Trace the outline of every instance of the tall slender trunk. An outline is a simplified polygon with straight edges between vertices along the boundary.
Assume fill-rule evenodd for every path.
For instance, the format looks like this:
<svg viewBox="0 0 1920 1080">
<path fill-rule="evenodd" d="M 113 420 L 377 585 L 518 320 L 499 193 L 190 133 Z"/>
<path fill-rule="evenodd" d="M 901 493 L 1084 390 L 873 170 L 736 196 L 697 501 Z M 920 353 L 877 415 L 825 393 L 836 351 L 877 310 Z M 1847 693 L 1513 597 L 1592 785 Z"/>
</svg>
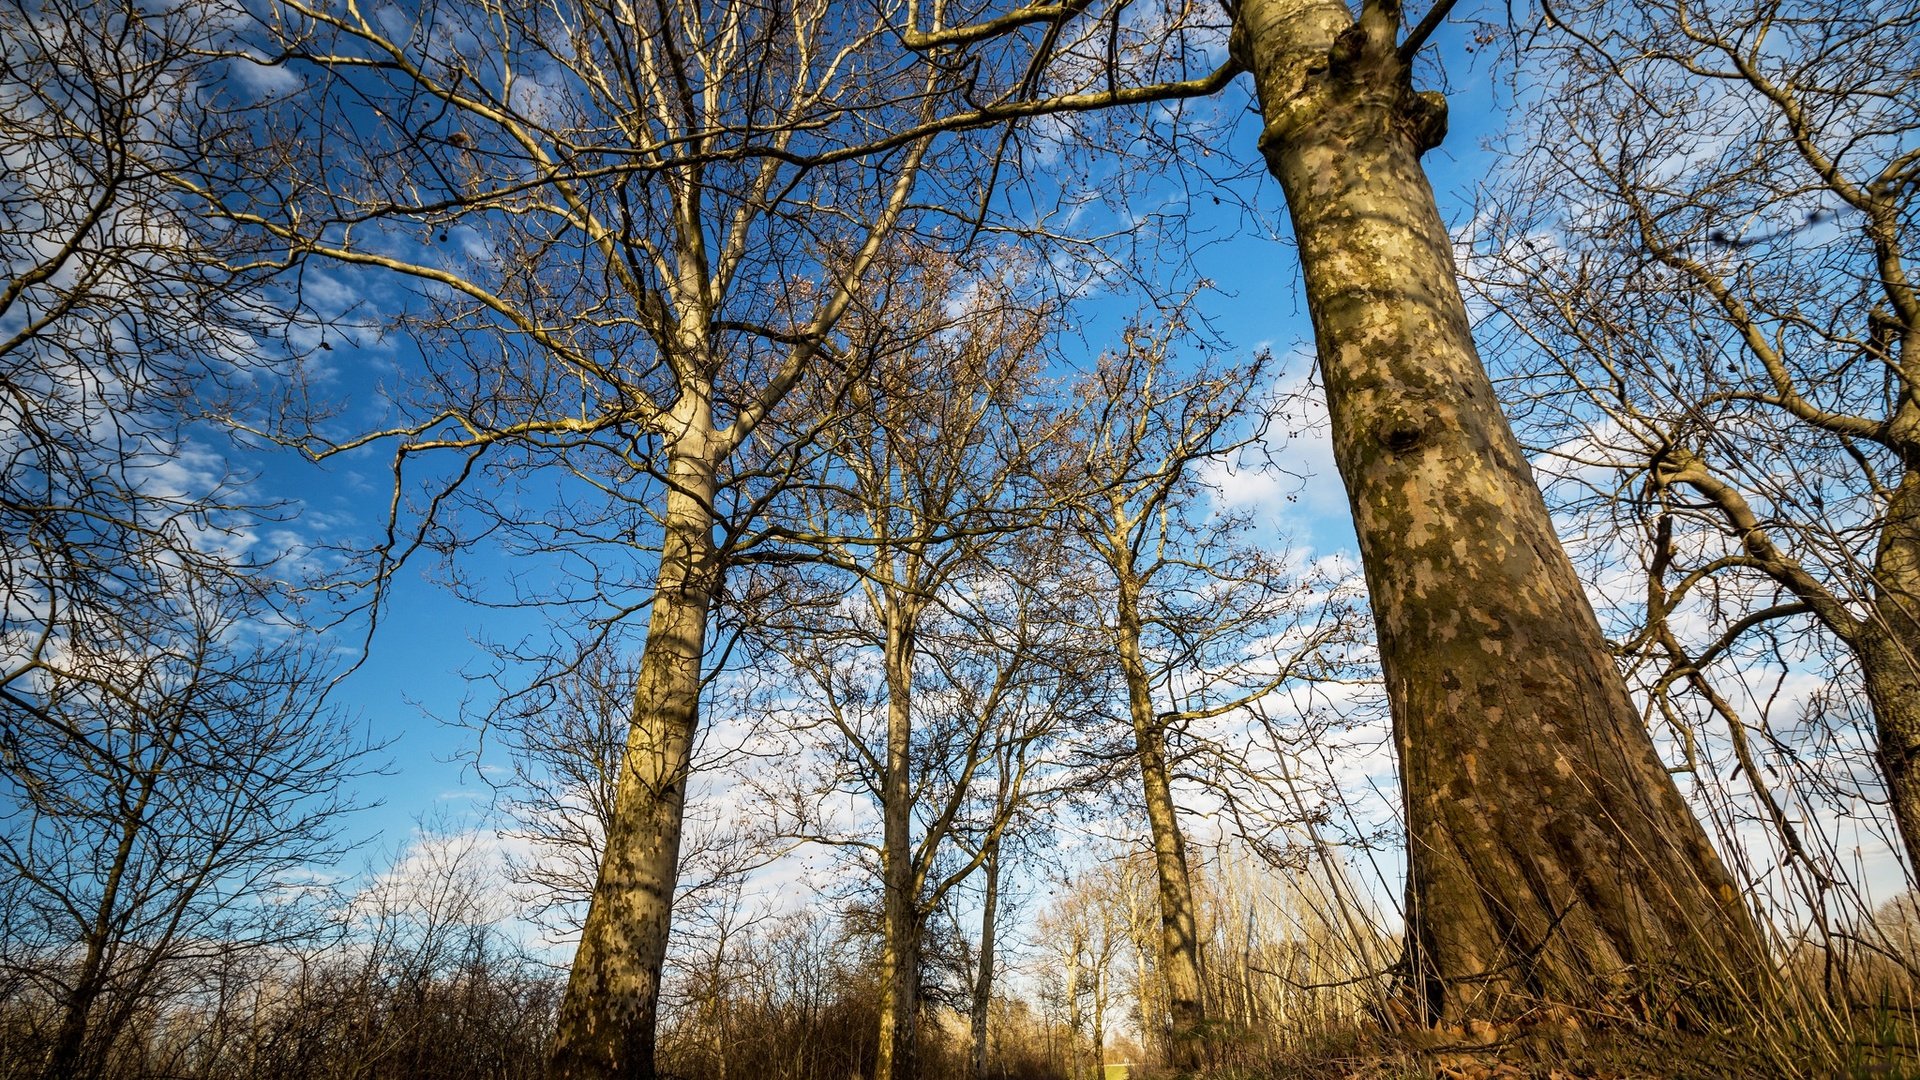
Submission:
<svg viewBox="0 0 1920 1080">
<path fill-rule="evenodd" d="M 1368 3 L 1357 21 L 1339 0 L 1243 0 L 1234 45 L 1253 73 L 1265 124 L 1260 147 L 1287 196 L 1331 415 L 1335 456 L 1355 516 L 1400 757 L 1409 846 L 1407 959 L 1414 1001 L 1427 1016 L 1504 1015 L 1535 999 L 1588 1003 L 1674 975 L 1728 989 L 1765 957 L 1756 927 L 1731 879 L 1671 780 L 1639 719 L 1473 346 L 1456 281 L 1450 241 L 1418 159 L 1444 132 L 1444 101 L 1412 91 L 1407 63 L 1397 55 L 1398 4 Z"/>
<path fill-rule="evenodd" d="M 707 621 L 721 572 L 711 530 L 719 457 L 706 405 L 687 405 L 669 450 L 665 527 L 656 590 L 639 671 L 632 721 L 601 865 L 560 1013 L 549 1073 L 554 1080 L 652 1080 L 655 1076 L 655 1030 L 660 979 L 666 951 L 677 872 L 690 756 L 697 725 Z"/>
<path fill-rule="evenodd" d="M 1920 470 L 1910 470 L 1902 477 L 1887 510 L 1874 565 L 1872 609 L 1856 633 L 1855 647 L 1875 719 L 1877 750 L 1891 806 L 1912 874 L 1920 874 Z"/>
<path fill-rule="evenodd" d="M 1167 990 L 1171 1029 L 1168 1033 L 1168 1064 L 1187 1071 L 1203 1064 L 1205 1016 L 1201 992 L 1202 972 L 1196 912 L 1184 840 L 1170 788 L 1164 727 L 1154 709 L 1141 646 L 1140 584 L 1124 567 L 1120 569 L 1117 591 L 1116 631 L 1153 849 L 1160 906 L 1162 973 Z"/>
<path fill-rule="evenodd" d="M 1082 942 L 1076 934 L 1070 942 L 1071 949 L 1066 958 L 1066 970 L 1064 974 L 1064 991 L 1067 1013 L 1066 1073 L 1070 1079 L 1081 1076 L 1078 1039 L 1081 1016 L 1081 1009 L 1079 1001 L 1079 964 Z"/>
<path fill-rule="evenodd" d="M 1139 910 L 1138 893 L 1129 884 L 1125 890 L 1129 938 L 1135 952 L 1136 991 L 1144 1045 L 1150 1051 L 1164 1051 L 1165 1032 L 1159 1020 L 1166 1015 L 1160 1000 L 1165 988 L 1156 975 L 1164 950 L 1159 946 L 1158 915 L 1146 916 Z"/>
<path fill-rule="evenodd" d="M 1093 1004 L 1091 1027 L 1092 1056 L 1090 1075 L 1094 1080 L 1104 1080 L 1104 1060 L 1105 1014 L 1107 1006 L 1107 995 L 1108 963 L 1102 961 L 1096 967 L 1094 974 Z"/>
<path fill-rule="evenodd" d="M 882 956 L 884 986 L 875 1072 L 875 1080 L 913 1080 L 915 1071 L 920 941 L 920 920 L 911 845 L 912 795 L 911 785 L 912 675 L 917 610 L 909 604 L 889 603 L 885 613 L 885 667 L 888 689 L 887 767 L 882 782 L 882 863 L 884 936 Z"/>
<path fill-rule="evenodd" d="M 994 974 L 995 945 L 1000 863 L 1000 841 L 990 840 L 984 859 L 985 886 L 982 915 L 978 965 L 972 990 L 970 1025 L 971 1031 L 971 1075 L 974 1080 L 987 1080 L 988 1025 Z"/>
</svg>

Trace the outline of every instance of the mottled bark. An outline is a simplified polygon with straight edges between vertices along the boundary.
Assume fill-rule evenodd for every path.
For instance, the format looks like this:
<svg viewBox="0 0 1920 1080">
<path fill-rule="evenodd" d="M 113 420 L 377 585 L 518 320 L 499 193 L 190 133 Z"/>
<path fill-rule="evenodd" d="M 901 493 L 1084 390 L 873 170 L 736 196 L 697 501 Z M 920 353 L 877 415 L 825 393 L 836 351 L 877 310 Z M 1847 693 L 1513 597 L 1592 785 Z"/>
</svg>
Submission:
<svg viewBox="0 0 1920 1080">
<path fill-rule="evenodd" d="M 1899 638 L 1873 630 L 1864 630 L 1857 645 L 1867 696 L 1873 711 L 1877 740 L 1876 755 L 1882 768 L 1888 799 L 1910 866 L 1920 866 L 1920 850 L 1916 850 L 1916 838 L 1920 838 L 1920 667 L 1916 667 L 1916 646 L 1920 646 L 1920 638 Z"/>
<path fill-rule="evenodd" d="M 1911 869 L 1920 872 L 1920 471 L 1909 471 L 1903 478 L 1888 507 L 1875 559 L 1871 613 L 1857 632 L 1855 645 L 1876 724 L 1877 750 L 1891 806 Z"/>
<path fill-rule="evenodd" d="M 670 448 L 663 546 L 625 756 L 596 885 L 560 1013 L 549 1075 L 556 1080 L 651 1080 L 655 1076 L 654 1045 L 659 983 L 667 946 L 691 750 L 697 726 L 707 621 L 721 573 L 711 531 L 719 454 L 707 406 L 685 398 L 675 414 L 676 434 Z"/>
<path fill-rule="evenodd" d="M 1682 990 L 1701 979 L 1730 987 L 1763 957 L 1757 930 L 1735 886 L 1662 765 L 1630 699 L 1476 353 L 1455 278 L 1450 241 L 1418 159 L 1443 133 L 1444 104 L 1436 94 L 1416 94 L 1396 45 L 1398 5 L 1369 3 L 1357 22 L 1339 1 L 1244 0 L 1234 45 L 1253 73 L 1265 124 L 1260 146 L 1287 199 L 1315 329 L 1337 464 L 1350 498 L 1371 598 L 1401 764 L 1409 847 L 1407 948 L 1412 999 L 1429 1016 L 1504 1015 L 1538 999 L 1586 1004 L 1658 978 Z"/>
<path fill-rule="evenodd" d="M 1199 935 L 1184 840 L 1170 788 L 1164 725 L 1155 711 L 1141 647 L 1140 583 L 1122 566 L 1116 594 L 1116 634 L 1151 837 L 1160 910 L 1162 974 L 1166 985 L 1170 1026 L 1168 1033 L 1168 1064 L 1186 1071 L 1201 1066 L 1204 1056 L 1204 1013 Z"/>
<path fill-rule="evenodd" d="M 875 1080 L 912 1080 L 915 1075 L 921 924 L 911 842 L 912 808 L 911 770 L 912 710 L 912 669 L 918 611 L 910 605 L 890 604 L 885 611 L 885 667 L 888 689 L 887 761 L 882 783 L 883 981 L 885 994 L 880 1015 Z"/>
<path fill-rule="evenodd" d="M 974 1080 L 986 1080 L 990 1009 L 995 961 L 1000 861 L 999 840 L 990 840 L 983 864 L 985 879 L 980 941 L 970 1010 L 971 1060 L 971 1075 Z"/>
</svg>

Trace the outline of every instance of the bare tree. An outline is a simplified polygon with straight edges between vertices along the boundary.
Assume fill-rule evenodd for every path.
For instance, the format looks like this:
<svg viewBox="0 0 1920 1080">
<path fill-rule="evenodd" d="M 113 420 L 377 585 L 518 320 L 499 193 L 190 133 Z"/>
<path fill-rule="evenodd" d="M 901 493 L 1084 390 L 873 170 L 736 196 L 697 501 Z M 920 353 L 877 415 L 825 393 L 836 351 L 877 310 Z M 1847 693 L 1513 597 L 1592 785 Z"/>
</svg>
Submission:
<svg viewBox="0 0 1920 1080">
<path fill-rule="evenodd" d="M 1412 855 L 1409 937 L 1419 999 L 1428 1011 L 1503 1010 L 1530 996 L 1589 999 L 1612 974 L 1664 963 L 1716 972 L 1760 953 L 1751 919 L 1659 761 L 1637 717 L 1471 344 L 1445 234 L 1417 159 L 1442 130 L 1439 98 L 1411 90 L 1412 61 L 1449 6 L 1443 1 L 1402 39 L 1399 3 L 1274 0 L 1234 7 L 1231 56 L 1197 76 L 1186 69 L 1218 55 L 1220 23 L 1188 6 L 1037 4 L 1001 12 L 932 10 L 914 2 L 869 22 L 807 7 L 422 10 L 409 25 L 294 3 L 273 11 L 283 38 L 269 49 L 322 83 L 251 177 L 254 201 L 229 196 L 229 177 L 172 174 L 216 213 L 286 243 L 299 259 L 376 266 L 428 284 L 442 330 L 471 331 L 473 350 L 438 352 L 427 407 L 396 429 L 403 462 L 428 450 L 595 453 L 624 479 L 658 477 L 663 541 L 625 783 L 558 1044 L 561 1073 L 650 1072 L 647 1037 L 667 925 L 686 760 L 722 549 L 713 534 L 724 466 L 821 360 L 871 261 L 903 223 L 952 220 L 912 197 L 916 177 L 949 176 L 942 194 L 992 192 L 1001 161 L 990 140 L 950 140 L 945 169 L 927 169 L 940 132 L 1212 93 L 1249 70 L 1266 122 L 1260 146 L 1286 194 L 1302 259 L 1341 468 L 1356 514 L 1402 751 Z M 492 234 L 470 262 L 422 254 L 435 236 L 486 219 Z M 318 170 L 290 168 L 340 130 L 334 104 L 354 101 L 353 147 Z"/>
<path fill-rule="evenodd" d="M 7 807 L 0 819 L 0 854 L 9 911 L 0 964 L 58 1004 L 58 1027 L 47 1035 L 46 1076 L 64 1077 L 93 1068 L 158 980 L 234 953 L 291 943 L 325 925 L 311 876 L 342 855 L 341 817 L 354 806 L 342 787 L 365 768 L 367 745 L 351 724 L 320 701 L 328 673 L 301 644 L 260 637 L 259 608 L 215 586 L 183 581 L 174 604 L 126 613 L 110 637 L 99 627 L 40 655 L 8 694 L 1 716 L 0 786 Z"/>
<path fill-rule="evenodd" d="M 254 377 L 297 358 L 285 318 L 272 330 L 249 249 L 193 212 L 167 178 L 169 168 L 223 157 L 232 118 L 202 106 L 198 85 L 217 69 L 207 6 L 190 2 L 163 10 L 113 3 L 51 3 L 0 7 L 0 306 L 0 667 L 0 862 L 5 871 L 0 957 L 7 983 L 50 1004 L 51 1027 L 31 1033 L 48 1077 L 99 1070 L 127 1028 L 163 991 L 214 978 L 238 957 L 301 938 L 323 923 L 310 878 L 342 853 L 342 816 L 354 806 L 344 787 L 368 767 L 366 738 L 321 699 L 334 673 L 322 652 L 300 636 L 290 562 L 267 536 L 281 510 L 257 503 L 225 462 L 225 433 L 196 422 L 248 398 Z"/>
<path fill-rule="evenodd" d="M 1039 918 L 1037 927 L 1042 937 L 1041 951 L 1065 977 L 1060 984 L 1070 1028 L 1076 1037 L 1083 1026 L 1089 1038 L 1090 1061 L 1083 1072 L 1076 1044 L 1069 1043 L 1066 1074 L 1071 1077 L 1104 1077 L 1108 1013 L 1120 996 L 1127 973 L 1122 966 L 1128 951 L 1128 902 L 1132 897 L 1128 869 L 1139 865 L 1121 857 L 1099 862 L 1063 885 L 1055 902 Z"/>
<path fill-rule="evenodd" d="M 1534 997 L 1589 1002 L 1635 971 L 1680 967 L 1724 990 L 1765 956 L 1753 919 L 1653 748 L 1476 353 L 1456 278 L 1450 241 L 1418 159 L 1445 135 L 1444 99 L 1412 88 L 1413 62 L 1452 6 L 1440 0 L 1402 37 L 1402 4 L 1369 0 L 1356 13 L 1339 0 L 1260 0 L 1234 6 L 1230 65 L 1250 73 L 1264 124 L 1258 145 L 1287 200 L 1316 335 L 1337 460 L 1355 514 L 1400 753 L 1410 842 L 1408 901 L 1409 989 L 1423 1014 L 1506 1013 Z M 959 25 L 909 3 L 907 46 L 931 53 L 947 43 L 1018 42 L 1027 31 L 1083 13 L 1077 4 L 1037 4 Z"/>
<path fill-rule="evenodd" d="M 1108 609 L 1100 622 L 1124 691 L 1156 869 L 1162 930 L 1160 968 L 1168 992 L 1169 1059 L 1177 1068 L 1196 1069 L 1204 1058 L 1203 956 L 1174 781 L 1191 749 L 1181 747 L 1197 722 L 1236 715 L 1285 683 L 1315 674 L 1324 648 L 1351 637 L 1353 623 L 1336 604 L 1323 604 L 1301 624 L 1302 608 L 1316 602 L 1278 561 L 1244 542 L 1247 523 L 1208 504 L 1204 468 L 1228 464 L 1242 447 L 1259 438 L 1264 422 L 1253 399 L 1263 368 L 1181 370 L 1173 349 L 1183 329 L 1177 317 L 1159 326 L 1130 326 L 1119 349 L 1103 357 L 1077 392 L 1084 406 L 1067 465 L 1075 531 L 1099 571 Z"/>
<path fill-rule="evenodd" d="M 1357 17 L 1342 2 L 1275 0 L 1239 6 L 1235 45 L 1252 73 L 1265 122 L 1259 145 L 1285 194 L 1299 250 L 1332 422 L 1333 449 L 1354 510 L 1401 761 L 1409 844 L 1408 947 L 1413 998 L 1428 1014 L 1503 1013 L 1532 998 L 1590 1002 L 1636 972 L 1679 969 L 1727 990 L 1764 957 L 1752 917 L 1653 748 L 1475 351 L 1455 275 L 1451 244 L 1418 159 L 1444 136 L 1444 100 L 1412 88 L 1413 59 L 1451 5 L 1439 2 L 1403 37 L 1401 4 L 1368 0 Z"/>
<path fill-rule="evenodd" d="M 1908 4 L 1839 5 L 1811 3 L 1733 11 L 1655 3 L 1631 11 L 1554 5 L 1524 56 L 1550 72 L 1478 236 L 1481 292 L 1506 321 L 1506 349 L 1531 398 L 1529 432 L 1573 472 L 1567 503 L 1643 540 L 1648 589 L 1625 648 L 1654 662 L 1648 685 L 1669 719 L 1680 720 L 1668 691 L 1696 692 L 1726 726 L 1743 775 L 1784 839 L 1790 860 L 1808 853 L 1772 792 L 1738 709 L 1742 666 L 1812 624 L 1837 643 L 1862 684 L 1876 724 L 1870 740 L 1910 867 L 1920 841 L 1920 737 L 1916 554 L 1915 369 L 1920 313 L 1908 275 L 1920 186 L 1915 29 L 1920 17 Z M 1580 473 L 1608 497 L 1583 498 Z"/>
<path fill-rule="evenodd" d="M 969 1002 L 970 1074 L 973 1080 L 985 1080 L 988 1074 L 991 1012 L 997 967 L 1002 946 L 998 936 L 1003 932 L 1002 887 L 1003 858 L 1011 848 L 1004 833 L 987 839 L 982 854 L 983 887 L 978 942 L 974 960 Z M 995 770 L 1001 778 L 1010 778 L 1012 762 L 1004 752 Z M 1004 779 L 998 784 L 996 794 L 1002 805 L 1014 795 Z"/>
<path fill-rule="evenodd" d="M 831 752 L 847 775 L 833 784 L 868 791 L 878 805 L 882 837 L 873 850 L 881 884 L 883 944 L 881 966 L 888 989 L 880 1019 L 878 1076 L 912 1077 L 925 935 L 930 917 L 964 881 L 994 857 L 1001 835 L 1032 795 L 1048 735 L 1062 724 L 1074 690 L 1054 599 L 1046 597 L 1047 556 L 1006 539 L 1045 516 L 1035 470 L 1060 424 L 1036 391 L 1054 317 L 1027 309 L 1013 281 L 960 274 L 952 264 L 932 262 L 916 288 L 900 290 L 893 306 L 854 318 L 849 333 L 872 362 L 843 416 L 828 429 L 831 460 L 806 518 L 781 531 L 815 547 L 815 559 L 852 579 L 821 588 L 826 610 L 806 618 L 780 617 L 779 654 L 807 683 L 803 713 L 843 742 Z M 867 658 L 878 659 L 879 686 L 869 686 Z"/>
<path fill-rule="evenodd" d="M 246 256 L 182 205 L 164 176 L 170 163 L 216 154 L 224 120 L 197 110 L 192 84 L 206 73 L 204 7 L 190 2 L 164 12 L 79 0 L 0 6 L 0 155 L 8 164 L 0 185 L 0 444 L 0 690 L 23 709 L 36 658 L 101 626 L 109 637 L 121 612 L 169 602 L 178 578 L 245 578 L 272 559 L 256 531 L 271 525 L 280 508 L 258 504 L 224 461 L 225 436 L 194 421 L 243 395 L 254 377 L 271 370 L 273 353 L 255 276 L 227 265 Z"/>
</svg>

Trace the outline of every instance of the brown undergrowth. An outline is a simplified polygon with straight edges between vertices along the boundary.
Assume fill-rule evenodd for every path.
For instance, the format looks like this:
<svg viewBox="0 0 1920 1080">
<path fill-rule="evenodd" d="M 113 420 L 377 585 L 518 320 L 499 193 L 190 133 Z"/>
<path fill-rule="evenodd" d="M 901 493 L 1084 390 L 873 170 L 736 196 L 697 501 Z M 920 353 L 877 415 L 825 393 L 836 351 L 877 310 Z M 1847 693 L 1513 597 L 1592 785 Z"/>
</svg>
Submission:
<svg viewBox="0 0 1920 1080">
<path fill-rule="evenodd" d="M 1920 1080 L 1920 1047 L 1916 1047 L 1914 1019 L 1906 1010 L 1863 1010 L 1843 1034 L 1781 1012 L 1759 1023 L 1728 1024 L 1705 1030 L 1677 1031 L 1621 1017 L 1583 1016 L 1562 1008 L 1542 1008 L 1503 1025 L 1479 1020 L 1394 1031 L 1373 1023 L 1325 1035 L 1266 1061 L 1245 1060 L 1205 1072 L 1203 1080 L 1714 1080 L 1750 1077 L 1825 1080 Z"/>
</svg>

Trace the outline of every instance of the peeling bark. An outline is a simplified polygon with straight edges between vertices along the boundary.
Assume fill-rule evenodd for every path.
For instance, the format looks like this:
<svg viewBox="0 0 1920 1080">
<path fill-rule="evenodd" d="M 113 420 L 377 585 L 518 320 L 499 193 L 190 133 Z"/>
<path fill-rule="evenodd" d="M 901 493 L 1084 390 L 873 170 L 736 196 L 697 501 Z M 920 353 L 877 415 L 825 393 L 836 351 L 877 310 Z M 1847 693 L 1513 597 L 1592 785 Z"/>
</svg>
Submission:
<svg viewBox="0 0 1920 1080">
<path fill-rule="evenodd" d="M 1407 64 L 1397 53 L 1398 5 L 1368 3 L 1357 21 L 1339 1 L 1245 0 L 1234 45 L 1254 75 L 1265 126 L 1260 146 L 1285 193 L 1303 267 L 1338 464 L 1352 506 L 1376 622 L 1400 760 L 1409 842 L 1407 961 L 1411 998 L 1427 1018 L 1510 1014 L 1538 1000 L 1591 1004 L 1664 981 L 1682 993 L 1702 982 L 1730 991 L 1765 956 L 1756 927 L 1732 881 L 1672 782 L 1639 719 L 1473 346 L 1446 231 L 1418 158 L 1444 134 L 1444 101 L 1412 90 Z"/>
<path fill-rule="evenodd" d="M 692 398 L 682 400 L 677 437 L 670 448 L 664 539 L 624 762 L 599 874 L 560 1013 L 549 1075 L 557 1080 L 653 1080 L 658 995 L 677 877 L 683 813 L 691 752 L 696 730 L 707 622 L 721 573 L 711 530 L 719 455 L 708 407 Z"/>
</svg>

